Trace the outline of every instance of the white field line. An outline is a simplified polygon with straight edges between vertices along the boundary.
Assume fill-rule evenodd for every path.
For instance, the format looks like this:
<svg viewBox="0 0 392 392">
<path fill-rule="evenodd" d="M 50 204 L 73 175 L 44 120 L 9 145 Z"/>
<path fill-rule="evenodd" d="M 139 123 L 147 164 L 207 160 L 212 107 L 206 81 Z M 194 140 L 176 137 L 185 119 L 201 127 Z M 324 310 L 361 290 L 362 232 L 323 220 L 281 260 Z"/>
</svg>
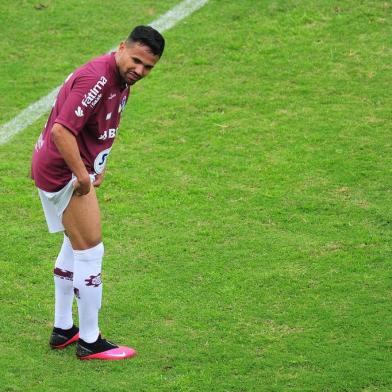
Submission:
<svg viewBox="0 0 392 392">
<path fill-rule="evenodd" d="M 29 106 L 21 112 L 14 118 L 0 127 L 0 145 L 5 143 L 11 139 L 15 135 L 22 131 L 41 117 L 45 112 L 49 110 L 55 99 L 61 86 L 59 86 L 48 94 Z M 151 26 L 162 33 L 176 25 L 180 21 L 188 16 L 206 4 L 209 0 L 184 0 L 160 17 L 149 24 Z M 115 50 L 116 48 L 111 49 Z"/>
</svg>

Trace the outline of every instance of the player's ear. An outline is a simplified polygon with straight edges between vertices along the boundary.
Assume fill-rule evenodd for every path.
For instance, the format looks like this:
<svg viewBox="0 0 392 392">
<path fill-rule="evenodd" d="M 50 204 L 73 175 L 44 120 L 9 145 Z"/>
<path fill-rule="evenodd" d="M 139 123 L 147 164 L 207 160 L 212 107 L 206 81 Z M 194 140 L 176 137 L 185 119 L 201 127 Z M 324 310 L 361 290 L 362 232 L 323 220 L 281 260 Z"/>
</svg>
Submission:
<svg viewBox="0 0 392 392">
<path fill-rule="evenodd" d="M 117 50 L 122 51 L 125 49 L 126 45 L 124 41 L 121 41 L 119 45 L 119 49 Z"/>
</svg>

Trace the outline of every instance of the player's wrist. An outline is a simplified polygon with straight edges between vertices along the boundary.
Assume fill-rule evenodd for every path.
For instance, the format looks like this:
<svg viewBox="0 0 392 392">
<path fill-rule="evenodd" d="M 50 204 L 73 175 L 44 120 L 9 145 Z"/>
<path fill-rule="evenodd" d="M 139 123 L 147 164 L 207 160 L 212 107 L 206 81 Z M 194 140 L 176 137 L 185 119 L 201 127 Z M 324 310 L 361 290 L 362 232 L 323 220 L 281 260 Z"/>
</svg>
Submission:
<svg viewBox="0 0 392 392">
<path fill-rule="evenodd" d="M 76 177 L 79 183 L 87 183 L 91 181 L 90 178 L 89 174 L 86 172 L 84 173 L 79 174 L 81 175 L 76 175 Z"/>
</svg>

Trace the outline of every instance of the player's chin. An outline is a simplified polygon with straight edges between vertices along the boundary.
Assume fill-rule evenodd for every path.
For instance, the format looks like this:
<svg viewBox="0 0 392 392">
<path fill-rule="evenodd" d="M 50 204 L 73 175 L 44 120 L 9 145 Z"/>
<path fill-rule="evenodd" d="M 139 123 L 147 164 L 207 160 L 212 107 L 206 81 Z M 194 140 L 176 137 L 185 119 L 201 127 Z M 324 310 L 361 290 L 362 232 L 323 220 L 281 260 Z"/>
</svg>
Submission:
<svg viewBox="0 0 392 392">
<path fill-rule="evenodd" d="M 127 82 L 128 85 L 133 85 L 138 81 L 141 79 L 135 79 L 137 80 L 129 78 Z"/>
<path fill-rule="evenodd" d="M 139 77 L 135 77 L 135 75 L 133 74 L 127 74 L 126 81 L 128 85 L 132 85 L 134 84 L 142 78 Z"/>
</svg>

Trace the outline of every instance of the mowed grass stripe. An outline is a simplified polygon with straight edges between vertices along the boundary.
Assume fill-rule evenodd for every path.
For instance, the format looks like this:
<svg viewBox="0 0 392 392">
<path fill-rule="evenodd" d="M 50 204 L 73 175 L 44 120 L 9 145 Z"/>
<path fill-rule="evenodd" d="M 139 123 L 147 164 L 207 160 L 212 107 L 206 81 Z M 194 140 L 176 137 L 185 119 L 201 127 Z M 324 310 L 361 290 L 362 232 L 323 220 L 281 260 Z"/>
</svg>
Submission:
<svg viewBox="0 0 392 392">
<path fill-rule="evenodd" d="M 2 207 L 2 248 L 5 254 L 1 267 L 5 273 L 1 341 L 12 360 L 2 360 L 7 388 L 17 390 L 27 382 L 35 390 L 68 390 L 70 381 L 79 390 L 91 388 L 154 391 L 387 391 L 392 388 L 389 376 L 391 333 L 389 263 L 391 230 L 389 209 L 390 187 L 389 98 L 386 91 L 391 53 L 384 45 L 391 31 L 389 7 L 383 3 L 346 1 L 337 6 L 331 2 L 244 2 L 210 1 L 205 8 L 166 34 L 169 44 L 164 58 L 150 78 L 135 88 L 108 166 L 108 176 L 99 195 L 103 212 L 105 245 L 105 285 L 102 331 L 139 349 L 137 360 L 117 364 L 77 363 L 72 350 L 54 354 L 44 347 L 52 320 L 52 293 L 46 290 L 60 238 L 48 236 L 35 192 L 26 176 L 33 142 L 40 131 L 31 127 L 0 152 Z M 31 355 L 26 364 L 22 361 L 25 344 L 31 345 Z M 15 317 L 14 306 L 22 310 Z M 44 357 L 52 366 L 41 362 Z"/>
</svg>

